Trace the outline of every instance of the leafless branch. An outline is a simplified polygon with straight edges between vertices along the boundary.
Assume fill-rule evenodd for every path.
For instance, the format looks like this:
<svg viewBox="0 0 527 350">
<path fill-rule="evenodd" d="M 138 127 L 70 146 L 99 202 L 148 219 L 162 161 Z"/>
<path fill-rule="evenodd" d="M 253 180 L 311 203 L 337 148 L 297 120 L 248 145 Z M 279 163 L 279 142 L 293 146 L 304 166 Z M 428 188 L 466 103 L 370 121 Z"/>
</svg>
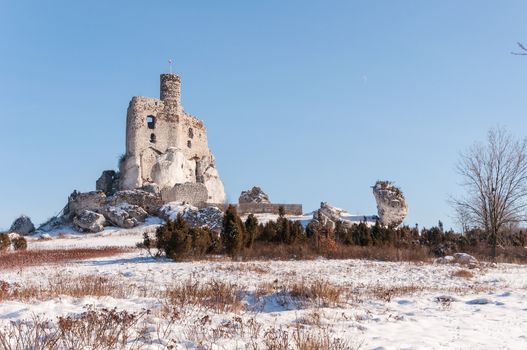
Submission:
<svg viewBox="0 0 527 350">
<path fill-rule="evenodd" d="M 527 55 L 527 49 L 522 43 L 518 42 L 517 43 L 517 44 L 519 47 L 523 52 L 511 52 L 511 54 L 516 55 Z"/>
</svg>

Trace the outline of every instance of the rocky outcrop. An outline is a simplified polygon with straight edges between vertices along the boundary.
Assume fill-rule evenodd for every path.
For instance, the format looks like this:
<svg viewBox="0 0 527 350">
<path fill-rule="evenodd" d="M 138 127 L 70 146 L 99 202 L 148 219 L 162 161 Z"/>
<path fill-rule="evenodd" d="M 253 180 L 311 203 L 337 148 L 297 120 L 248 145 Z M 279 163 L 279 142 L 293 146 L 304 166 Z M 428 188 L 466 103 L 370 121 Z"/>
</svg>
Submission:
<svg viewBox="0 0 527 350">
<path fill-rule="evenodd" d="M 117 226 L 124 228 L 131 228 L 136 226 L 145 221 L 146 216 L 148 215 L 146 211 L 142 208 L 136 205 L 131 205 L 127 203 L 123 203 L 117 206 L 109 206 L 105 207 L 104 214 L 108 221 Z"/>
<path fill-rule="evenodd" d="M 473 256 L 469 254 L 465 253 L 456 253 L 451 256 L 449 255 L 442 257 L 436 259 L 435 262 L 437 264 L 455 264 L 466 265 L 470 268 L 473 268 L 478 266 L 479 265 L 479 261 Z"/>
<path fill-rule="evenodd" d="M 373 191 L 377 205 L 379 219 L 383 225 L 395 227 L 401 224 L 407 215 L 408 211 L 406 200 L 401 190 L 388 181 L 378 181 L 373 187 Z"/>
<path fill-rule="evenodd" d="M 159 186 L 155 183 L 151 182 L 144 184 L 141 189 L 145 191 L 153 194 L 158 195 L 160 194 L 160 190 Z"/>
<path fill-rule="evenodd" d="M 161 197 L 164 202 L 184 202 L 193 205 L 200 205 L 206 203 L 208 199 L 208 193 L 207 189 L 204 184 L 200 183 L 194 183 L 188 182 L 181 184 L 176 184 L 171 188 L 166 188 L 161 191 Z"/>
<path fill-rule="evenodd" d="M 159 189 L 171 188 L 178 183 L 193 182 L 193 177 L 195 173 L 195 161 L 187 160 L 182 150 L 174 147 L 171 147 L 167 149 L 166 153 L 159 155 L 156 162 L 152 168 L 152 181 L 159 185 Z"/>
<path fill-rule="evenodd" d="M 73 218 L 73 223 L 78 230 L 82 232 L 89 232 L 94 233 L 99 232 L 104 230 L 104 226 L 106 222 L 105 217 L 101 214 L 88 210 L 82 210 L 78 215 Z"/>
<path fill-rule="evenodd" d="M 177 202 L 171 202 L 162 206 L 159 212 L 160 213 L 160 217 L 167 221 L 176 219 L 178 214 L 181 214 L 187 223 L 192 227 L 201 227 L 206 226 L 213 230 L 217 231 L 221 230 L 223 218 L 223 212 L 216 207 L 208 207 L 199 209 L 189 204 L 184 204 Z"/>
<path fill-rule="evenodd" d="M 23 215 L 19 217 L 12 223 L 10 230 L 12 232 L 17 233 L 22 235 L 26 235 L 30 234 L 35 231 L 35 227 L 31 220 L 28 216 Z"/>
<path fill-rule="evenodd" d="M 127 204 L 138 206 L 144 209 L 148 214 L 153 215 L 157 215 L 158 211 L 162 204 L 161 196 L 155 194 L 138 189 L 134 190 L 128 190 L 120 191 L 116 192 L 113 196 L 109 198 L 107 204 L 110 206 L 118 206 L 126 203 Z"/>
<path fill-rule="evenodd" d="M 96 183 L 96 191 L 102 191 L 107 195 L 111 195 L 116 192 L 119 188 L 119 174 L 113 170 L 104 170 Z"/>
<path fill-rule="evenodd" d="M 207 189 L 208 193 L 208 198 L 207 203 L 220 204 L 224 204 L 226 200 L 226 196 L 223 183 L 220 178 L 218 171 L 212 162 L 205 170 L 203 173 L 203 183 Z"/>
<path fill-rule="evenodd" d="M 160 195 L 138 189 L 136 190 L 117 191 L 111 196 L 107 197 L 105 193 L 101 191 L 95 191 L 83 193 L 75 191 L 68 197 L 68 204 L 64 210 L 63 215 L 51 219 L 40 227 L 39 230 L 44 232 L 49 231 L 66 224 L 73 222 L 75 227 L 83 231 L 98 232 L 102 230 L 102 226 L 107 222 L 120 227 L 129 228 L 136 226 L 140 223 L 145 221 L 146 215 L 157 215 L 162 203 Z M 106 220 L 100 220 L 100 216 L 95 216 L 92 214 L 99 214 Z"/>
<path fill-rule="evenodd" d="M 254 186 L 253 188 L 247 191 L 242 191 L 239 198 L 239 203 L 271 203 L 269 199 L 269 197 L 260 187 Z"/>
<path fill-rule="evenodd" d="M 75 190 L 68 198 L 68 204 L 64 214 L 71 219 L 73 217 L 78 215 L 85 210 L 96 212 L 100 213 L 105 205 L 107 197 L 104 192 L 100 191 L 94 191 L 82 193 Z"/>
<path fill-rule="evenodd" d="M 327 226 L 333 229 L 335 228 L 337 222 L 341 222 L 347 227 L 351 227 L 352 223 L 349 221 L 341 219 L 342 214 L 346 213 L 346 211 L 342 209 L 335 207 L 331 205 L 326 202 L 322 202 L 319 209 L 313 213 L 313 219 L 319 222 L 323 225 Z"/>
</svg>

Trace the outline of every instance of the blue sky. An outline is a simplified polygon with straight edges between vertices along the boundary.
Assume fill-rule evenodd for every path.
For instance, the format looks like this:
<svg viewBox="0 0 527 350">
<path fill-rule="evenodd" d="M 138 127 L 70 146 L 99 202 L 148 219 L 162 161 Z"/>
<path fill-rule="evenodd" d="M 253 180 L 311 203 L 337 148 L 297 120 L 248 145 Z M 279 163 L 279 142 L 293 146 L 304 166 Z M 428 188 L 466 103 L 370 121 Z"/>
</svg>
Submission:
<svg viewBox="0 0 527 350">
<path fill-rule="evenodd" d="M 517 41 L 527 42 L 526 1 L 150 1 L 0 1 L 0 6 L 0 162 L 0 228 L 6 228 L 22 212 L 40 223 L 60 210 L 73 190 L 92 191 L 102 170 L 116 168 L 118 158 L 124 151 L 125 115 L 132 95 L 159 96 L 159 74 L 168 69 L 167 60 L 171 56 L 182 79 L 182 99 L 185 109 L 205 121 L 212 149 L 230 201 L 236 201 L 241 191 L 260 184 L 274 202 L 304 203 L 305 212 L 316 208 L 322 200 L 363 215 L 377 212 L 370 186 L 378 179 L 394 180 L 407 195 L 410 213 L 405 223 L 431 227 L 441 218 L 446 227 L 454 225 L 447 197 L 459 191 L 455 165 L 459 152 L 477 140 L 483 139 L 488 129 L 499 124 L 509 128 L 518 138 L 526 135 L 527 57 L 511 55 Z"/>
</svg>

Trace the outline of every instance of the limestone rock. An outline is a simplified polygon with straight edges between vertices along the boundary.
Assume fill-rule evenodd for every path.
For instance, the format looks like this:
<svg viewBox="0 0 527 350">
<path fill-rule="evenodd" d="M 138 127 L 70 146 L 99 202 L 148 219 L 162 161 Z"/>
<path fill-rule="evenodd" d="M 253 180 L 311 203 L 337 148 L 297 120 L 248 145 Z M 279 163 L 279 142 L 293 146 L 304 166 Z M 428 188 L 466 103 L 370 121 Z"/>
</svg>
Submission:
<svg viewBox="0 0 527 350">
<path fill-rule="evenodd" d="M 70 223 L 70 220 L 67 220 L 67 217 L 63 215 L 58 215 L 60 216 L 55 216 L 51 218 L 47 221 L 41 225 L 39 227 L 37 231 L 40 232 L 49 232 L 57 228 L 62 227 Z"/>
<path fill-rule="evenodd" d="M 331 205 L 326 202 L 322 202 L 319 209 L 313 213 L 313 219 L 316 220 L 322 224 L 330 227 L 335 228 L 337 222 L 342 222 L 345 226 L 350 227 L 351 225 L 351 221 L 341 219 L 342 214 L 346 213 L 346 211 L 342 209 L 335 207 Z"/>
<path fill-rule="evenodd" d="M 118 188 L 119 174 L 112 170 L 104 170 L 96 183 L 96 191 L 101 191 L 108 195 L 113 194 Z"/>
<path fill-rule="evenodd" d="M 473 268 L 479 265 L 479 261 L 473 256 L 466 253 L 456 253 L 452 256 L 448 255 L 443 257 L 438 258 L 433 261 L 437 264 L 453 264 L 468 265 L 469 268 Z"/>
<path fill-rule="evenodd" d="M 219 176 L 217 169 L 213 165 L 209 165 L 206 169 L 203 174 L 203 180 L 208 192 L 208 198 L 207 203 L 218 204 L 224 204 L 226 201 L 226 196 L 223 184 Z"/>
<path fill-rule="evenodd" d="M 11 226 L 10 231 L 13 232 L 24 235 L 26 235 L 30 234 L 35 231 L 35 227 L 31 220 L 28 216 L 22 215 L 15 220 Z"/>
<path fill-rule="evenodd" d="M 191 227 L 201 227 L 206 226 L 213 230 L 217 231 L 221 230 L 223 219 L 223 211 L 214 206 L 199 209 L 189 204 L 183 204 L 179 202 L 171 202 L 162 206 L 160 210 L 160 217 L 167 221 L 176 219 L 178 214 L 181 213 L 183 217 Z"/>
<path fill-rule="evenodd" d="M 128 190 L 120 191 L 116 192 L 113 196 L 108 199 L 108 205 L 113 206 L 118 206 L 125 203 L 132 205 L 138 206 L 144 209 L 148 214 L 153 215 L 157 215 L 158 211 L 162 204 L 162 201 L 160 196 L 138 189 L 133 190 Z"/>
<path fill-rule="evenodd" d="M 143 182 L 141 178 L 141 172 L 140 159 L 135 157 L 130 156 L 124 158 L 119 167 L 122 175 L 120 181 L 120 190 L 131 190 L 142 187 Z"/>
<path fill-rule="evenodd" d="M 260 187 L 254 186 L 253 188 L 247 191 L 242 191 L 240 196 L 239 199 L 239 203 L 270 203 L 269 197 Z"/>
<path fill-rule="evenodd" d="M 438 259 L 435 259 L 434 263 L 439 264 L 446 264 L 453 263 L 454 261 L 454 257 L 452 256 L 447 255 L 447 256 L 436 258 Z"/>
<path fill-rule="evenodd" d="M 453 253 L 454 263 L 457 263 L 463 265 L 478 265 L 479 261 L 473 256 L 469 254 L 465 253 Z"/>
<path fill-rule="evenodd" d="M 141 189 L 145 191 L 156 195 L 160 194 L 160 190 L 159 186 L 155 183 L 151 182 L 150 182 L 143 184 L 143 185 Z"/>
<path fill-rule="evenodd" d="M 196 166 L 194 161 L 187 160 L 182 150 L 174 147 L 171 147 L 167 149 L 166 153 L 160 155 L 157 160 L 152 169 L 152 175 L 151 177 L 153 182 L 157 183 L 160 189 L 171 188 L 177 183 L 194 182 L 195 166 Z"/>
<path fill-rule="evenodd" d="M 146 216 L 148 215 L 146 211 L 140 207 L 136 205 L 131 205 L 127 203 L 123 203 L 117 206 L 106 206 L 104 212 L 104 216 L 112 223 L 117 226 L 124 228 L 131 228 L 136 226 L 140 223 L 145 221 Z"/>
<path fill-rule="evenodd" d="M 104 230 L 104 226 L 106 222 L 105 217 L 101 214 L 88 210 L 82 210 L 78 215 L 74 217 L 73 222 L 77 229 L 82 232 L 90 232 L 94 233 L 99 232 Z"/>
<path fill-rule="evenodd" d="M 404 196 L 401 190 L 388 181 L 378 181 L 373 187 L 373 192 L 377 203 L 378 215 L 382 224 L 386 226 L 397 226 L 402 223 L 408 212 L 407 204 Z"/>
<path fill-rule="evenodd" d="M 206 203 L 208 200 L 208 193 L 207 189 L 203 183 L 196 183 L 188 182 L 181 184 L 176 184 L 171 188 L 166 188 L 161 191 L 161 197 L 164 202 L 183 202 L 188 203 L 192 205 L 198 205 Z"/>
<path fill-rule="evenodd" d="M 65 215 L 69 215 L 70 217 L 77 216 L 85 210 L 96 212 L 101 212 L 105 204 L 106 200 L 106 196 L 104 192 L 99 191 L 95 191 L 83 193 L 75 191 L 68 197 L 68 203 Z"/>
</svg>

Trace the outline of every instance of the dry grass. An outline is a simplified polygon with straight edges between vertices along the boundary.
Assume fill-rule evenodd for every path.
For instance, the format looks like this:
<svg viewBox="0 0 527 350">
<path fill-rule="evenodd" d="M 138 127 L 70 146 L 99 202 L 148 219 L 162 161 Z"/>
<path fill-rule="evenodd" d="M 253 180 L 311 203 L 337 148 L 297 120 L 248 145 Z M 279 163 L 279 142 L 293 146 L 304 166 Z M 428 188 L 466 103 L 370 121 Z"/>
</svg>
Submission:
<svg viewBox="0 0 527 350">
<path fill-rule="evenodd" d="M 457 277 L 469 279 L 474 277 L 474 274 L 470 271 L 465 269 L 461 269 L 452 273 L 452 277 Z"/>
<path fill-rule="evenodd" d="M 129 248 L 111 247 L 106 247 L 104 248 L 86 248 L 64 249 L 38 250 L 34 250 L 18 251 L 6 253 L 0 253 L 0 269 L 11 269 L 52 264 L 59 264 L 71 261 L 90 259 L 113 256 L 125 253 L 133 250 Z"/>
<path fill-rule="evenodd" d="M 265 274 L 269 273 L 269 268 L 266 268 L 258 264 L 250 263 L 227 263 L 216 267 L 217 270 L 222 271 L 238 273 L 255 273 L 259 275 Z"/>
<path fill-rule="evenodd" d="M 396 286 L 394 287 L 382 285 L 378 285 L 371 287 L 367 290 L 366 295 L 372 295 L 376 298 L 389 302 L 395 297 L 399 297 L 405 295 L 410 295 L 419 292 L 426 291 L 424 290 L 430 291 L 430 289 L 426 289 L 425 286 L 414 285 Z"/>
<path fill-rule="evenodd" d="M 302 281 L 290 284 L 286 286 L 285 291 L 297 300 L 313 303 L 317 306 L 321 307 L 338 306 L 344 293 L 344 288 L 322 280 L 317 280 L 313 282 L 307 283 L 303 280 Z"/>
<path fill-rule="evenodd" d="M 205 283 L 189 279 L 185 282 L 168 287 L 164 295 L 169 306 L 176 306 L 182 308 L 190 306 L 198 307 L 217 312 L 239 312 L 242 308 L 242 299 L 245 292 L 236 285 L 215 280 Z"/>
<path fill-rule="evenodd" d="M 90 275 L 77 276 L 74 278 L 66 278 L 60 274 L 50 278 L 48 285 L 28 286 L 22 286 L 18 284 L 10 284 L 4 281 L 0 281 L 0 301 L 11 300 L 48 300 L 63 295 L 79 298 L 87 296 L 95 296 L 99 297 L 106 296 L 111 296 L 117 298 L 126 298 L 135 292 L 135 286 L 125 284 L 121 281 L 114 278 L 109 278 L 104 276 Z"/>
<path fill-rule="evenodd" d="M 343 350 L 358 349 L 358 347 L 352 347 L 349 342 L 339 338 L 333 338 L 326 329 L 318 327 L 314 329 L 306 329 L 298 325 L 292 332 L 279 328 L 271 328 L 266 330 L 264 337 L 263 347 L 257 347 L 253 349 L 282 350 Z"/>
<path fill-rule="evenodd" d="M 60 317 L 56 320 L 35 317 L 32 319 L 8 323 L 0 327 L 0 349 L 12 350 L 43 349 L 49 350 L 68 349 L 126 349 L 135 350 L 156 347 L 164 343 L 166 349 L 175 349 L 186 343 L 181 337 L 181 328 L 166 329 L 167 325 L 153 325 L 148 321 L 150 312 L 146 310 L 138 312 L 119 311 L 115 309 L 97 309 L 92 306 L 87 306 L 86 311 L 74 316 Z M 237 338 L 245 342 L 245 349 L 252 350 L 338 350 L 359 349 L 350 345 L 349 340 L 334 337 L 329 330 L 319 325 L 306 327 L 299 324 L 285 328 L 273 326 L 266 329 L 253 318 L 246 319 L 236 316 L 215 325 L 196 319 L 188 323 L 185 337 L 198 345 L 196 349 L 212 349 L 220 347 L 225 340 L 231 341 Z M 170 320 L 169 327 L 176 325 Z"/>
<path fill-rule="evenodd" d="M 272 296 L 276 297 L 279 304 L 285 305 L 293 303 L 300 307 L 305 308 L 313 306 L 318 307 L 338 307 L 346 298 L 346 288 L 338 286 L 324 280 L 317 280 L 310 282 L 303 280 L 289 282 L 283 285 L 277 283 L 279 281 L 260 283 L 256 288 L 254 294 L 255 298 L 260 302 L 267 297 Z"/>
</svg>

